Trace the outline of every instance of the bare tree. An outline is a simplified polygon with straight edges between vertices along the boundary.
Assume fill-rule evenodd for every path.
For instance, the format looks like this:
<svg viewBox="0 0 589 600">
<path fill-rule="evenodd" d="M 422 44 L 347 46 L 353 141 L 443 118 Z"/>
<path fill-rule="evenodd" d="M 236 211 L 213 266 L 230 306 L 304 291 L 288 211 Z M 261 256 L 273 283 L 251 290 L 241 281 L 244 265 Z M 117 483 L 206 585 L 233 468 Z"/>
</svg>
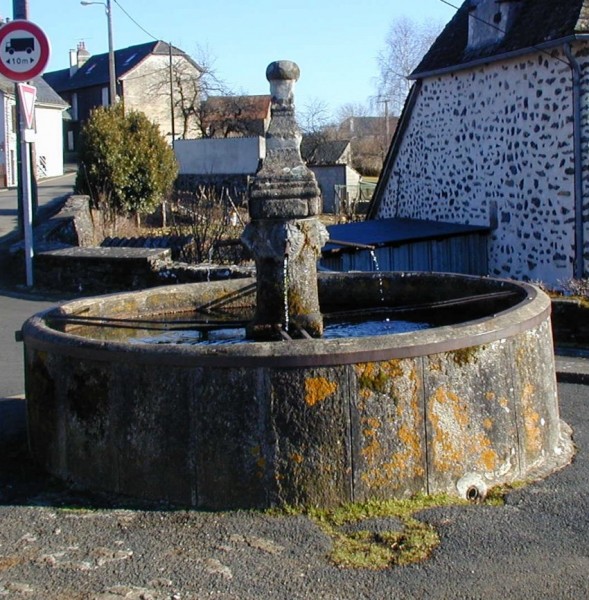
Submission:
<svg viewBox="0 0 589 600">
<path fill-rule="evenodd" d="M 182 139 L 193 137 L 201 137 L 204 128 L 203 121 L 203 102 L 210 96 L 228 93 L 227 87 L 222 80 L 218 77 L 214 68 L 214 60 L 208 50 L 198 47 L 195 60 L 186 54 L 173 53 L 169 66 L 160 70 L 160 74 L 151 84 L 146 91 L 147 95 L 171 97 L 176 127 L 175 137 Z"/>
<path fill-rule="evenodd" d="M 420 61 L 434 41 L 441 30 L 442 26 L 439 22 L 425 22 L 419 23 L 406 17 L 403 17 L 394 21 L 389 28 L 384 45 L 377 58 L 379 73 L 377 80 L 377 93 L 376 102 L 387 100 L 390 113 L 399 116 L 412 83 L 407 78 L 418 65 Z"/>
<path fill-rule="evenodd" d="M 328 105 L 325 101 L 316 97 L 311 99 L 299 109 L 297 108 L 297 122 L 304 135 L 313 135 L 326 130 L 331 126 L 332 116 Z"/>
</svg>

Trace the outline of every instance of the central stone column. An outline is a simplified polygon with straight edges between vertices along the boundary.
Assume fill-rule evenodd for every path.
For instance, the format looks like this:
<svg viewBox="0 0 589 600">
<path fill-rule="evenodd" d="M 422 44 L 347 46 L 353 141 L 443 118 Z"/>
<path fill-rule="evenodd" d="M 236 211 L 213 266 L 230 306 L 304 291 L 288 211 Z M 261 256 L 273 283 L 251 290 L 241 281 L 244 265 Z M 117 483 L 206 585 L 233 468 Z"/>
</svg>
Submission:
<svg viewBox="0 0 589 600">
<path fill-rule="evenodd" d="M 294 85 L 300 74 L 298 66 L 292 61 L 278 61 L 270 64 L 266 72 L 272 97 L 271 120 L 266 136 L 266 157 L 250 188 L 249 201 L 250 222 L 244 231 L 242 241 L 255 257 L 257 277 L 257 300 L 255 317 L 248 327 L 248 337 L 259 340 L 280 339 L 282 329 L 295 337 L 303 335 L 303 330 L 315 338 L 323 334 L 323 321 L 319 307 L 316 264 L 322 247 L 328 239 L 328 232 L 318 218 L 321 211 L 320 193 L 314 174 L 305 166 L 300 153 L 301 135 L 296 124 L 294 105 Z"/>
</svg>

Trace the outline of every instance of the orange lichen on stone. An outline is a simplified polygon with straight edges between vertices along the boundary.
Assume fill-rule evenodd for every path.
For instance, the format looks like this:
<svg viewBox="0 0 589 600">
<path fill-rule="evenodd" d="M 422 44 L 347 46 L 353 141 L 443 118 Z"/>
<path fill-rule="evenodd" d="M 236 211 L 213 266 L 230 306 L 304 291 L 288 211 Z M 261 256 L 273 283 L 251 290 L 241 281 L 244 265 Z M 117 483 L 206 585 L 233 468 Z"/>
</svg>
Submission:
<svg viewBox="0 0 589 600">
<path fill-rule="evenodd" d="M 366 441 L 366 446 L 365 444 L 361 451 L 362 455 L 367 462 L 374 462 L 381 455 L 381 445 L 377 437 L 377 432 L 381 425 L 380 420 L 373 418 L 362 418 L 363 428 L 363 435 Z"/>
<path fill-rule="evenodd" d="M 485 430 L 489 430 L 492 429 L 493 425 L 493 420 L 490 418 L 488 417 L 483 420 L 482 424 Z"/>
<path fill-rule="evenodd" d="M 469 415 L 465 405 L 458 396 L 442 387 L 439 387 L 432 396 L 432 403 L 429 418 L 433 428 L 432 437 L 433 460 L 437 470 L 441 472 L 453 470 L 457 464 L 465 463 L 466 449 L 464 443 L 465 428 L 469 421 Z"/>
<path fill-rule="evenodd" d="M 308 406 L 313 406 L 324 400 L 329 396 L 337 391 L 337 383 L 330 381 L 323 377 L 313 377 L 305 379 L 305 401 Z"/>
<path fill-rule="evenodd" d="M 496 397 L 496 396 L 495 392 L 489 391 L 485 394 L 485 399 L 488 401 L 494 401 Z"/>
<path fill-rule="evenodd" d="M 394 359 L 389 361 L 374 363 L 360 363 L 354 366 L 358 377 L 358 381 L 361 393 L 365 390 L 369 390 L 371 392 L 383 394 L 390 393 L 394 380 L 403 376 L 403 370 L 401 361 Z"/>
<path fill-rule="evenodd" d="M 422 446 L 420 440 L 420 438 L 415 430 L 404 424 L 399 429 L 398 435 L 401 442 L 405 447 L 406 458 L 412 457 L 413 460 L 420 460 L 422 455 Z"/>
<path fill-rule="evenodd" d="M 477 471 L 486 472 L 492 472 L 498 467 L 499 459 L 490 439 L 480 428 L 490 430 L 493 426 L 493 420 L 487 416 L 481 423 L 473 423 L 468 409 L 468 405 L 455 394 L 441 387 L 436 390 L 432 398 L 432 405 L 429 419 L 432 426 L 432 439 L 433 459 L 436 470 L 448 472 L 464 469 L 466 465 L 472 465 Z"/>
<path fill-rule="evenodd" d="M 541 417 L 535 409 L 533 402 L 535 388 L 531 383 L 527 383 L 523 388 L 522 397 L 522 414 L 524 423 L 525 435 L 525 445 L 527 450 L 536 454 L 541 452 L 542 444 Z"/>
<path fill-rule="evenodd" d="M 290 455 L 290 457 L 295 463 L 300 464 L 304 461 L 304 459 L 302 455 L 298 453 L 294 452 Z"/>
<path fill-rule="evenodd" d="M 495 471 L 497 464 L 497 454 L 492 449 L 488 448 L 481 453 L 479 462 L 480 462 L 486 471 Z"/>
</svg>

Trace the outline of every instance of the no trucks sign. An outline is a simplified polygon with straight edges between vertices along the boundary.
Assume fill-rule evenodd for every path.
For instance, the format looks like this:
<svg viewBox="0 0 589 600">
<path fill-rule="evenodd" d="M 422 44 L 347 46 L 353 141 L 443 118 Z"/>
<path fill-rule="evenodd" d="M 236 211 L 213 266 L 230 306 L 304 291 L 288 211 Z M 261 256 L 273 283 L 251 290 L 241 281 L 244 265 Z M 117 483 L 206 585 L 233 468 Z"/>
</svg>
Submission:
<svg viewBox="0 0 589 600">
<path fill-rule="evenodd" d="M 14 20 L 0 27 L 0 73 L 10 80 L 16 82 L 22 82 L 30 80 L 42 73 L 46 67 L 50 57 L 50 44 L 44 32 L 35 24 L 26 20 Z"/>
</svg>

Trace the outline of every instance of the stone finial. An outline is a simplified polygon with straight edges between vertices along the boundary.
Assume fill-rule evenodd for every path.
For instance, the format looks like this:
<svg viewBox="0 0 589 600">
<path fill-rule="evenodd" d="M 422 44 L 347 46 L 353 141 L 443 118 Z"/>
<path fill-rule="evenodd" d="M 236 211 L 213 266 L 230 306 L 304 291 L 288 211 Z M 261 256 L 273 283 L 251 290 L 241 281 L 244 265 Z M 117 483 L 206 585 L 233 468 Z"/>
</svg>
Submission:
<svg viewBox="0 0 589 600">
<path fill-rule="evenodd" d="M 300 75 L 299 67 L 293 61 L 281 60 L 270 63 L 266 70 L 272 96 L 271 119 L 266 135 L 266 157 L 250 188 L 249 208 L 252 219 L 277 218 L 305 218 L 317 215 L 321 212 L 321 203 L 320 192 L 314 175 L 306 166 L 301 158 L 300 149 L 301 135 L 296 122 L 294 100 L 294 85 Z"/>
<path fill-rule="evenodd" d="M 272 98 L 272 106 L 273 110 L 282 108 L 289 109 L 293 108 L 294 100 L 294 87 L 296 82 L 300 76 L 300 70 L 297 64 L 291 61 L 284 60 L 272 62 L 267 68 L 266 73 L 266 77 L 270 84 L 270 91 Z"/>
</svg>

